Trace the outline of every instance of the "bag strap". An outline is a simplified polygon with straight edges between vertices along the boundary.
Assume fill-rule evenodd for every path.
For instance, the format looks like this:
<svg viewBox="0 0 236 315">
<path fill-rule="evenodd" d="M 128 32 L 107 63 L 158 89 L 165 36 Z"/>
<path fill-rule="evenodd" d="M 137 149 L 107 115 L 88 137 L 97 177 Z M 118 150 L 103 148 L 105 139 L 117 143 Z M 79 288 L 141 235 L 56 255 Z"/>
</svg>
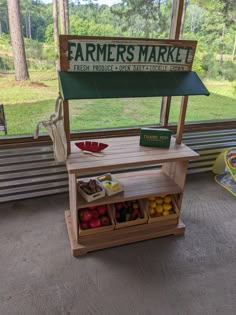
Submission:
<svg viewBox="0 0 236 315">
<path fill-rule="evenodd" d="M 36 129 L 34 135 L 34 139 L 38 139 L 39 135 L 39 130 L 41 126 L 47 128 L 47 126 L 55 124 L 58 121 L 63 119 L 63 111 L 62 113 L 63 108 L 62 103 L 63 105 L 63 100 L 61 96 L 59 95 L 56 101 L 55 106 L 55 113 L 54 113 L 50 116 L 49 120 L 41 121 L 37 124 Z"/>
</svg>

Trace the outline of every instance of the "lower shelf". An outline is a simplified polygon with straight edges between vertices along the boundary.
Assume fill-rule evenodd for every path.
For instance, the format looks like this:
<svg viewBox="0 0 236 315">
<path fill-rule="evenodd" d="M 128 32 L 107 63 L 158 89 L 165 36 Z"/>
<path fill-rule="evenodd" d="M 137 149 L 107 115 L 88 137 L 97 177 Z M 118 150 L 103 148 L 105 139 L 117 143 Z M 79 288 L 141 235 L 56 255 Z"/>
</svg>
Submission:
<svg viewBox="0 0 236 315">
<path fill-rule="evenodd" d="M 158 223 L 146 224 L 120 229 L 102 233 L 88 236 L 80 237 L 78 244 L 77 242 L 74 233 L 72 222 L 71 214 L 68 209 L 65 213 L 65 218 L 67 226 L 69 237 L 72 253 L 75 256 L 79 256 L 84 255 L 88 252 L 121 245 L 136 242 L 168 235 L 183 235 L 185 231 L 185 226 L 180 219 L 178 225 L 168 225 L 160 227 Z"/>
</svg>

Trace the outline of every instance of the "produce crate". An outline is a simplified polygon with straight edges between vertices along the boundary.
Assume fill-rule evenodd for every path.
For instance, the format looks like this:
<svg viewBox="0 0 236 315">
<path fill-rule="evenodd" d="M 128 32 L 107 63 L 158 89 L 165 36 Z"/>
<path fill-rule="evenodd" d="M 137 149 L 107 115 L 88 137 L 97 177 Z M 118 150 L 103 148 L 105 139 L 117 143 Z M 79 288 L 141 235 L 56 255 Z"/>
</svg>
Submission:
<svg viewBox="0 0 236 315">
<path fill-rule="evenodd" d="M 149 212 L 148 207 L 149 209 L 149 201 L 148 199 L 144 199 L 140 201 L 143 205 L 143 206 L 146 211 L 148 218 L 148 223 L 153 223 L 160 222 L 160 225 L 175 225 L 178 223 L 179 215 L 179 210 L 176 202 L 173 196 L 171 196 L 171 203 L 173 208 L 171 209 L 175 212 L 174 213 L 166 216 L 158 216 L 152 217 Z"/>
<path fill-rule="evenodd" d="M 105 226 L 101 226 L 96 228 L 82 229 L 81 227 L 81 223 L 79 218 L 78 217 L 79 227 L 79 236 L 83 236 L 90 235 L 98 233 L 100 233 L 114 230 L 115 226 L 114 219 L 113 220 L 112 210 L 110 205 L 106 205 L 107 209 L 107 216 L 108 216 L 110 221 L 110 225 Z M 84 209 L 79 209 L 79 212 L 83 210 L 86 210 Z"/>
<path fill-rule="evenodd" d="M 98 180 L 94 179 L 93 179 L 96 183 L 101 189 L 102 190 L 93 194 L 87 194 L 81 187 L 81 182 L 89 182 L 89 180 L 84 181 L 78 181 L 78 191 L 81 196 L 88 202 L 91 202 L 97 199 L 101 198 L 105 196 L 106 192 L 104 188 L 99 182 Z"/>
<path fill-rule="evenodd" d="M 142 203 L 138 200 L 139 207 L 141 214 L 141 218 L 139 218 L 132 220 L 124 222 L 118 222 L 116 218 L 116 213 L 115 204 L 113 204 L 111 205 L 112 209 L 113 221 L 114 219 L 115 225 L 115 229 L 118 229 L 133 226 L 147 223 L 148 219 L 147 213 L 146 212 L 144 208 Z"/>
<path fill-rule="evenodd" d="M 106 174 L 99 176 L 97 179 L 101 184 L 105 190 L 107 195 L 110 196 L 111 196 L 120 192 L 124 191 L 124 188 L 122 184 L 115 176 L 110 173 L 106 173 Z M 108 182 L 115 183 L 116 185 L 110 187 L 106 187 L 105 183 L 107 183 Z"/>
</svg>

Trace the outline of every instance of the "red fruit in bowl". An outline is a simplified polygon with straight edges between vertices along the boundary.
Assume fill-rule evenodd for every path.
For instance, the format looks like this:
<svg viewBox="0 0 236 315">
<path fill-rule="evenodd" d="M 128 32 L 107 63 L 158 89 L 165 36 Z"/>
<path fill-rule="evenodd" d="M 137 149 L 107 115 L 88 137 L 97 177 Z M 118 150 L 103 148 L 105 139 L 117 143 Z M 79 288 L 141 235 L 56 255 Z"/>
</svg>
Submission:
<svg viewBox="0 0 236 315">
<path fill-rule="evenodd" d="M 98 219 L 93 218 L 95 219 L 91 219 L 89 223 L 90 227 L 93 228 L 97 228 L 101 226 L 101 224 L 100 219 L 96 218 Z"/>
<path fill-rule="evenodd" d="M 107 207 L 104 205 L 100 205 L 102 206 L 97 206 L 97 211 L 98 211 L 100 215 L 105 215 L 107 212 Z"/>
<path fill-rule="evenodd" d="M 89 223 L 90 222 L 81 222 L 80 225 L 81 229 L 89 229 L 90 228 Z"/>
<path fill-rule="evenodd" d="M 95 209 L 91 211 L 92 217 L 93 218 L 98 218 L 99 217 L 99 213 L 98 210 Z"/>
<path fill-rule="evenodd" d="M 110 221 L 108 217 L 106 216 L 102 216 L 100 219 L 101 225 L 104 226 L 110 225 Z"/>
<path fill-rule="evenodd" d="M 91 220 L 92 218 L 92 214 L 90 210 L 86 209 L 87 210 L 80 210 L 79 213 L 79 217 L 80 221 L 87 222 Z"/>
</svg>

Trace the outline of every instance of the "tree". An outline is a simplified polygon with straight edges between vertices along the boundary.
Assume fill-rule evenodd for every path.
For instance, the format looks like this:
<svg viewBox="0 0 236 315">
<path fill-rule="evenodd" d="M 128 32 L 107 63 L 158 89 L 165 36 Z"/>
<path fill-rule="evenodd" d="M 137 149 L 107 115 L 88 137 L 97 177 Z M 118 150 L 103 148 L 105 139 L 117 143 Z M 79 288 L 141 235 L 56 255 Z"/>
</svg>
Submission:
<svg viewBox="0 0 236 315">
<path fill-rule="evenodd" d="M 59 0 L 60 6 L 59 5 L 60 11 L 60 33 L 63 34 L 69 34 L 69 9 L 68 0 Z"/>
<path fill-rule="evenodd" d="M 130 29 L 133 37 L 136 33 L 136 36 L 143 36 L 147 38 L 152 37 L 156 37 L 157 34 L 166 34 L 169 29 L 168 25 L 169 21 L 168 17 L 170 16 L 171 1 L 167 0 L 122 0 L 122 4 L 112 7 L 112 12 L 122 18 L 124 23 L 124 29 L 125 31 Z M 166 8 L 170 9 L 167 16 Z"/>
<path fill-rule="evenodd" d="M 53 0 L 53 27 L 54 39 L 56 62 L 56 66 L 57 70 L 59 68 L 58 59 L 59 42 L 59 38 L 58 21 L 58 5 L 57 0 Z"/>
<path fill-rule="evenodd" d="M 69 34 L 69 10 L 68 0 L 64 0 L 64 4 L 65 20 L 65 33 L 68 34 Z"/>
<path fill-rule="evenodd" d="M 7 33 L 8 31 L 8 26 L 7 13 L 7 9 L 6 0 L 0 0 L 0 38 L 3 32 Z"/>
<path fill-rule="evenodd" d="M 15 79 L 18 80 L 25 80 L 29 79 L 28 66 L 27 68 L 25 49 L 23 37 L 21 24 L 20 5 L 19 0 L 7 0 L 8 8 L 8 12 L 10 31 L 11 40 L 13 52 L 14 59 L 15 75 Z"/>
</svg>

